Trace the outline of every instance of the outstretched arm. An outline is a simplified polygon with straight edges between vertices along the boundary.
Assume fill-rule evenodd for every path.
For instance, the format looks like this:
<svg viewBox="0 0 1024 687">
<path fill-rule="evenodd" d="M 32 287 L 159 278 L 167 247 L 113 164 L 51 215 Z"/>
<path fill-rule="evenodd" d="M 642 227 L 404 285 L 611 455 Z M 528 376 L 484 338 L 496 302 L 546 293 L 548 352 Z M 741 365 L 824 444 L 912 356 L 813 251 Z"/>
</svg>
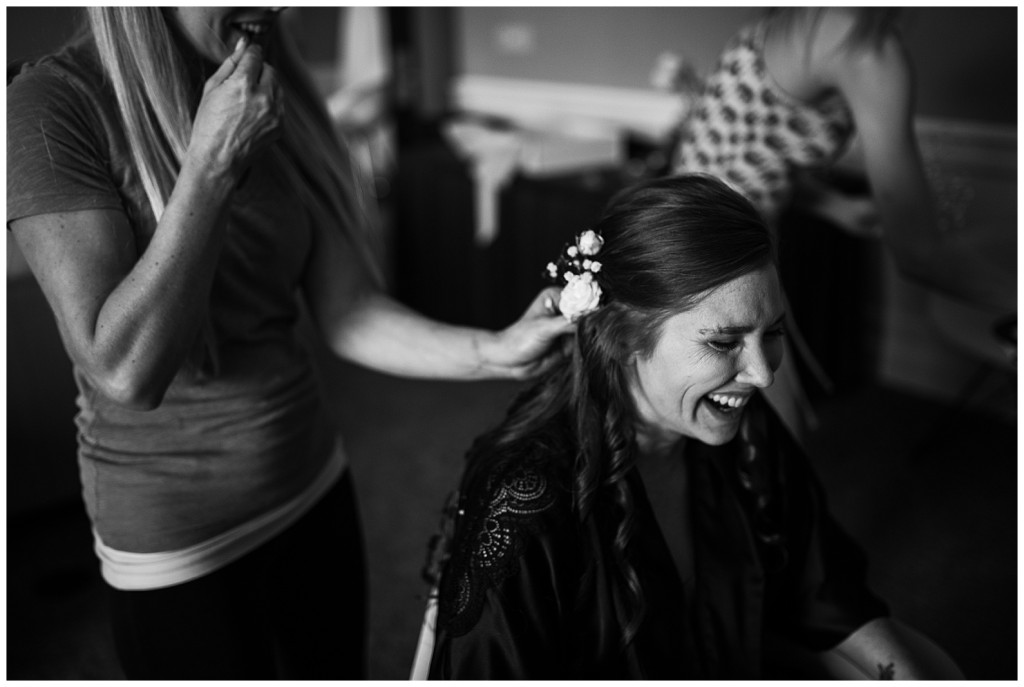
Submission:
<svg viewBox="0 0 1024 687">
<path fill-rule="evenodd" d="M 572 328 L 566 321 L 546 308 L 543 302 L 557 296 L 557 290 L 549 289 L 541 293 L 517 322 L 498 332 L 446 324 L 425 317 L 380 292 L 364 293 L 335 320 L 320 320 L 333 350 L 343 358 L 379 371 L 402 376 L 453 379 L 484 379 L 493 378 L 524 379 L 537 375 L 551 363 L 557 355 L 554 339 Z"/>
<path fill-rule="evenodd" d="M 541 292 L 518 320 L 499 332 L 446 324 L 430 319 L 399 303 L 376 288 L 364 255 L 339 228 L 319 228 L 315 246 L 304 284 L 304 291 L 315 321 L 331 349 L 342 358 L 378 371 L 401 376 L 447 379 L 527 378 L 538 374 L 556 359 L 558 337 L 572 330 L 572 325 L 545 304 L 557 301 L 558 289 L 550 288 Z"/>
</svg>

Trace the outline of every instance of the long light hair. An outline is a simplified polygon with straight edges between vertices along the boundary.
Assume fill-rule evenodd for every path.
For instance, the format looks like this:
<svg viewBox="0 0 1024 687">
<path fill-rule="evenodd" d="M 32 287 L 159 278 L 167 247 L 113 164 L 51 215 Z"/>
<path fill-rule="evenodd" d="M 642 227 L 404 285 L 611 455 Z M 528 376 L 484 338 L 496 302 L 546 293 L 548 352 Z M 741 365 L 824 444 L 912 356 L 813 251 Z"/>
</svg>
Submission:
<svg viewBox="0 0 1024 687">
<path fill-rule="evenodd" d="M 159 8 L 113 7 L 91 7 L 87 10 L 91 30 L 104 70 L 114 90 L 131 152 L 155 218 L 160 220 L 186 152 L 191 133 L 189 79 L 185 65 Z"/>
<path fill-rule="evenodd" d="M 89 7 L 88 12 L 89 27 L 105 73 L 113 89 L 129 146 L 155 220 L 160 221 L 186 155 L 203 85 L 160 7 Z M 370 277 L 380 284 L 379 246 L 380 237 L 374 198 L 331 123 L 288 33 L 275 23 L 265 53 L 267 60 L 277 69 L 287 102 L 282 125 L 282 137 L 267 151 L 275 168 L 282 173 L 292 192 L 299 195 L 316 224 L 344 233 L 351 248 L 363 262 Z M 204 326 L 207 353 L 212 353 L 209 326 Z"/>
</svg>

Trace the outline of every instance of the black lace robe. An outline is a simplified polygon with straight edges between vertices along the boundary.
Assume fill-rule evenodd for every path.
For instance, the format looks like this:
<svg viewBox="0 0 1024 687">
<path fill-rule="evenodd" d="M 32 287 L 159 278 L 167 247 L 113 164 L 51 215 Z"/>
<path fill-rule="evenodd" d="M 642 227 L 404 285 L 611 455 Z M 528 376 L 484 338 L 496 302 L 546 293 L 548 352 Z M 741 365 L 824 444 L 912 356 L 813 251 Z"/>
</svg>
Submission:
<svg viewBox="0 0 1024 687">
<path fill-rule="evenodd" d="M 774 641 L 780 639 L 817 652 L 834 646 L 867 621 L 886 614 L 888 608 L 865 587 L 865 561 L 861 552 L 827 513 L 823 494 L 804 456 L 762 403 L 747 411 L 763 415 L 770 439 L 754 470 L 742 467 L 750 448 L 741 436 L 726 446 L 712 447 L 694 442 L 689 446 L 696 583 L 684 588 L 637 473 L 630 476 L 638 518 L 629 551 L 646 599 L 646 614 L 635 639 L 624 648 L 620 639 L 626 601 L 616 582 L 618 570 L 609 550 L 614 523 L 599 514 L 581 525 L 572 511 L 569 451 L 552 448 L 559 442 L 540 442 L 519 459 L 477 462 L 464 479 L 449 559 L 443 570 L 439 593 L 438 628 L 430 670 L 431 679 L 752 679 L 771 675 Z M 757 494 L 768 494 L 770 507 L 758 508 Z M 752 492 L 744 483 L 759 482 L 763 487 Z"/>
</svg>

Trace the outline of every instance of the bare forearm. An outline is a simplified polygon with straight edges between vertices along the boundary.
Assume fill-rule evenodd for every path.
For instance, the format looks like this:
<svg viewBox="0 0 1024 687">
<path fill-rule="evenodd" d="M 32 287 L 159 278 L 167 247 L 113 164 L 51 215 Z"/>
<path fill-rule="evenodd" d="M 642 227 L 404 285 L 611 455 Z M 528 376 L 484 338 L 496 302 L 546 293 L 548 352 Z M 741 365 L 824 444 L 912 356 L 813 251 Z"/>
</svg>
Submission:
<svg viewBox="0 0 1024 687">
<path fill-rule="evenodd" d="M 498 334 L 485 330 L 444 324 L 427 318 L 380 293 L 370 293 L 361 297 L 329 337 L 332 349 L 343 358 L 378 371 L 401 376 L 444 379 L 478 379 L 513 376 L 508 368 L 497 363 L 492 354 Z"/>
<path fill-rule="evenodd" d="M 143 406 L 156 405 L 187 355 L 207 314 L 209 295 L 224 235 L 224 213 L 231 188 L 230 179 L 187 164 L 183 170 L 150 242 L 131 270 L 109 294 L 98 313 L 93 332 L 92 345 L 97 366 L 105 376 L 113 394 Z"/>
</svg>

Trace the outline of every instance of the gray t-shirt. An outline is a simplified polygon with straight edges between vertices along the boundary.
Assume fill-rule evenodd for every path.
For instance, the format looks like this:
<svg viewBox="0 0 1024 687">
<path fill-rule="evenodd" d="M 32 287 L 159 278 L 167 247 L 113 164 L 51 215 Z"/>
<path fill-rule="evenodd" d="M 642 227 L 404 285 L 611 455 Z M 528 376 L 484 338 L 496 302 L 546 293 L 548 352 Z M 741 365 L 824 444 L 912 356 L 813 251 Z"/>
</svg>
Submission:
<svg viewBox="0 0 1024 687">
<path fill-rule="evenodd" d="M 206 540 L 288 501 L 308 486 L 329 458 L 335 437 L 310 356 L 296 328 L 301 313 L 297 292 L 314 236 L 310 215 L 272 165 L 256 163 L 232 201 L 227 235 L 210 295 L 210 330 L 214 333 L 216 369 L 201 373 L 182 368 L 157 409 L 144 412 L 125 409 L 104 399 L 78 369 L 74 370 L 78 388 L 79 459 L 84 497 L 93 525 L 105 544 L 123 551 L 146 553 L 184 548 Z M 95 209 L 122 209 L 133 227 L 138 253 L 144 252 L 156 226 L 128 148 L 111 88 L 104 80 L 95 49 L 87 40 L 25 67 L 7 88 L 7 222 L 39 214 Z"/>
</svg>

